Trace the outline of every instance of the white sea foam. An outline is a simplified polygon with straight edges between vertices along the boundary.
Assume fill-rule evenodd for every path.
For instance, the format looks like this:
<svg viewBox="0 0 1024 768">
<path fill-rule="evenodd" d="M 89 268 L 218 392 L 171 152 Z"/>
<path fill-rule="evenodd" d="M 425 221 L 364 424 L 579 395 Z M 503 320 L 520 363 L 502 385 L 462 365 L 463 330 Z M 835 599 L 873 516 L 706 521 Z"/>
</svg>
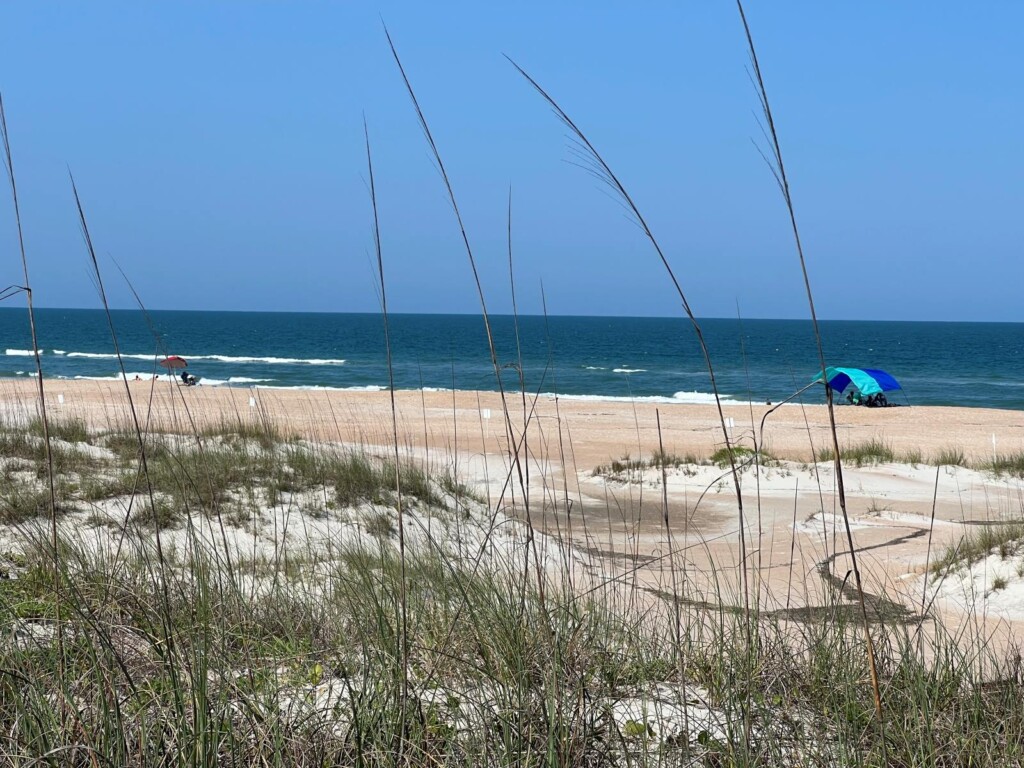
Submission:
<svg viewBox="0 0 1024 768">
<path fill-rule="evenodd" d="M 315 359 L 296 358 L 244 356 L 210 355 L 182 355 L 189 360 L 212 360 L 231 363 L 254 363 L 306 365 L 342 365 L 347 361 L 343 359 Z"/>
<path fill-rule="evenodd" d="M 710 393 L 694 391 L 681 391 L 675 393 L 672 397 L 672 402 L 696 404 L 713 404 L 716 402 L 714 394 Z M 741 402 L 735 400 L 728 395 L 720 395 L 719 399 L 724 402 Z"/>
<path fill-rule="evenodd" d="M 307 365 L 341 365 L 345 363 L 345 359 L 293 358 L 266 356 L 233 356 L 212 354 L 210 355 L 180 355 L 187 360 L 210 360 L 229 363 L 253 363 Z M 66 357 L 93 359 L 117 359 L 118 355 L 110 353 L 75 352 L 67 352 Z M 135 359 L 156 361 L 161 357 L 151 354 L 123 354 L 119 357 L 126 359 Z M 31 351 L 7 350 L 7 354 L 20 354 L 31 355 Z"/>
<path fill-rule="evenodd" d="M 239 384 L 258 383 L 274 381 L 274 379 L 258 378 L 253 378 L 241 376 L 231 377 L 227 381 L 232 384 Z"/>
<path fill-rule="evenodd" d="M 65 355 L 72 358 L 99 359 L 118 359 L 118 355 L 111 353 L 70 352 Z M 121 359 L 137 359 L 153 361 L 157 359 L 157 356 L 150 354 L 120 354 Z"/>
<path fill-rule="evenodd" d="M 167 381 L 176 378 L 166 374 L 159 374 L 155 375 L 148 372 L 127 372 L 125 375 L 129 381 L 137 379 L 147 381 L 154 379 L 158 381 Z M 122 381 L 121 375 L 105 376 L 76 375 L 70 378 L 77 380 L 104 381 Z M 56 378 L 63 379 L 69 378 L 64 376 L 59 376 Z"/>
<path fill-rule="evenodd" d="M 378 392 L 387 390 L 387 387 L 378 385 L 352 386 L 346 387 L 337 387 L 317 385 L 294 385 L 290 386 L 282 385 L 273 385 L 269 386 L 260 386 L 259 389 L 278 390 L 328 391 Z"/>
<path fill-rule="evenodd" d="M 142 380 L 140 381 L 178 382 L 180 379 L 179 375 L 171 374 L 155 374 L 148 372 L 126 372 L 125 376 L 129 381 Z M 122 381 L 122 375 L 97 376 L 83 375 L 76 375 L 72 377 L 64 376 L 57 376 L 56 379 L 68 379 L 92 381 Z M 209 386 L 220 386 L 230 383 L 226 380 L 207 378 L 200 378 L 199 383 Z"/>
<path fill-rule="evenodd" d="M 179 377 L 168 374 L 156 374 L 144 373 L 140 371 L 126 373 L 125 375 L 129 381 L 152 381 L 154 380 L 164 382 L 170 381 L 177 382 Z M 121 381 L 121 376 L 75 376 L 74 378 L 81 381 Z M 221 387 L 227 384 L 229 380 L 223 379 L 217 379 L 201 378 L 198 383 L 202 386 L 207 387 Z M 65 376 L 58 376 L 57 379 L 65 379 Z"/>
<path fill-rule="evenodd" d="M 680 391 L 670 397 L 664 396 L 626 396 L 541 393 L 546 397 L 558 397 L 559 399 L 601 402 L 599 401 L 645 402 L 671 404 L 715 404 L 714 394 L 702 392 L 684 392 Z M 721 401 L 726 403 L 735 404 L 742 402 L 733 399 L 727 395 L 721 395 Z"/>
<path fill-rule="evenodd" d="M 620 368 L 616 368 L 612 370 L 615 373 L 622 373 L 629 374 L 642 372 L 646 372 L 646 369 L 640 369 Z"/>
<path fill-rule="evenodd" d="M 53 349 L 52 352 L 56 355 L 66 355 L 66 351 L 65 350 Z"/>
<path fill-rule="evenodd" d="M 28 350 L 14 349 L 9 348 L 5 350 L 5 355 L 10 356 L 29 357 L 34 356 L 34 352 L 32 350 Z M 43 350 L 40 350 L 41 355 L 42 354 Z"/>
<path fill-rule="evenodd" d="M 596 366 L 585 366 L 583 367 L 587 370 L 608 370 L 604 367 Z"/>
</svg>

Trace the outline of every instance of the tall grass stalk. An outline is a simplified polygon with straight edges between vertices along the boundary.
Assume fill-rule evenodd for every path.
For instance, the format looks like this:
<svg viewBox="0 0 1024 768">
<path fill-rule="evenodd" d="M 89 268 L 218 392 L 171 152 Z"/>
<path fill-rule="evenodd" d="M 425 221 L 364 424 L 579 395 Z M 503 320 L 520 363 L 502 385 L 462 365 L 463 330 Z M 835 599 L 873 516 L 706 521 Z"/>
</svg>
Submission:
<svg viewBox="0 0 1024 768">
<path fill-rule="evenodd" d="M 398 647 L 398 656 L 401 662 L 402 672 L 397 758 L 399 763 L 403 762 L 407 746 L 406 720 L 409 696 L 409 657 L 405 525 L 405 517 L 402 493 L 402 476 L 399 449 L 398 423 L 394 387 L 394 377 L 385 274 L 380 233 L 379 215 L 369 133 L 366 121 L 364 116 L 364 129 L 370 197 L 373 215 L 373 235 L 380 294 L 389 384 L 389 390 L 397 507 L 400 577 L 399 581 L 400 627 Z"/>
<path fill-rule="evenodd" d="M 69 170 L 69 176 L 77 210 L 82 234 L 85 243 L 100 299 L 103 307 L 126 395 L 134 436 L 138 444 L 140 473 L 144 480 L 151 511 L 158 508 L 149 472 L 146 444 L 128 379 L 104 286 L 102 275 L 76 184 Z M 158 572 L 152 571 L 152 564 L 147 561 L 146 565 L 155 584 L 159 584 L 165 605 L 170 606 L 171 598 L 166 571 L 167 564 L 163 546 L 162 527 L 157 515 L 155 537 Z M 162 626 L 162 635 L 167 642 L 169 656 L 173 657 L 175 650 L 175 634 L 172 627 L 165 621 Z M 171 678 L 177 684 L 178 670 L 171 668 Z M 180 711 L 185 706 L 180 697 L 176 697 L 176 703 Z M 130 510 L 124 519 L 127 527 Z M 169 612 L 163 616 L 168 617 Z"/>
<path fill-rule="evenodd" d="M 446 192 L 454 214 L 473 277 L 484 323 L 491 363 L 502 404 L 503 417 L 510 448 L 510 460 L 517 476 L 520 488 L 525 497 L 525 479 L 522 460 L 518 449 L 511 449 L 519 444 L 515 436 L 505 391 L 485 297 L 475 258 L 452 185 L 441 155 L 424 114 L 386 26 L 384 30 L 392 54 L 412 103 L 432 155 L 440 172 Z M 527 526 L 530 532 L 530 550 L 533 554 L 538 586 L 543 595 L 544 584 L 533 538 L 534 528 L 531 511 L 528 504 L 524 508 Z"/>
<path fill-rule="evenodd" d="M 793 201 L 782 155 L 781 148 L 763 76 L 760 68 L 752 35 L 741 0 L 737 0 L 737 6 L 747 41 L 755 83 L 767 127 L 767 132 L 771 145 L 772 159 L 768 164 L 777 182 L 787 210 L 806 291 L 817 348 L 829 419 L 829 424 L 833 447 L 838 502 L 842 513 L 849 552 L 862 614 L 865 642 L 872 687 L 875 699 L 875 709 L 879 725 L 884 730 L 884 721 L 875 652 L 868 619 L 861 574 L 857 559 L 847 507 L 832 392 L 827 383 L 825 355 L 812 292 Z"/>
<path fill-rule="evenodd" d="M 40 415 L 39 419 L 45 452 L 47 484 L 49 493 L 49 509 L 51 540 L 53 546 L 54 596 L 59 616 L 61 605 L 61 592 L 59 576 L 60 567 L 57 550 L 57 508 L 53 452 L 51 444 L 41 357 L 37 335 L 32 291 L 24 239 L 19 200 L 2 93 L 0 93 L 0 138 L 3 144 L 4 162 L 12 197 L 24 284 L 21 288 L 26 296 L 30 333 L 36 377 Z M 58 678 L 63 685 L 65 663 L 64 656 L 63 629 L 58 621 L 57 639 L 58 651 Z"/>
<path fill-rule="evenodd" d="M 553 97 L 533 78 L 511 58 L 505 57 L 547 103 L 570 132 L 579 147 L 578 154 L 584 168 L 609 187 L 625 206 L 652 246 L 670 281 L 695 334 L 707 369 L 728 456 L 737 504 L 739 521 L 740 575 L 745 611 L 750 611 L 750 598 L 747 571 L 746 523 L 738 469 L 726 423 L 714 369 L 701 327 L 692 310 L 686 295 L 660 245 L 635 202 L 615 173 L 587 137 Z"/>
</svg>

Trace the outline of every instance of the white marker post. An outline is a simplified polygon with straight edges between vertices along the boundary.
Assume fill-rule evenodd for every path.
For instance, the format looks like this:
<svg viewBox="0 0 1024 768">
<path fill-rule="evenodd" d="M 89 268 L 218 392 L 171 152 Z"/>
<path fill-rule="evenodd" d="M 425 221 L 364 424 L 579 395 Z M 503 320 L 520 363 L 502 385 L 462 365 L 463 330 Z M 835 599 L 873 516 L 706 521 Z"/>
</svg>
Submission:
<svg viewBox="0 0 1024 768">
<path fill-rule="evenodd" d="M 58 394 L 58 404 L 63 404 L 64 402 L 64 395 L 61 393 L 62 394 Z"/>
</svg>

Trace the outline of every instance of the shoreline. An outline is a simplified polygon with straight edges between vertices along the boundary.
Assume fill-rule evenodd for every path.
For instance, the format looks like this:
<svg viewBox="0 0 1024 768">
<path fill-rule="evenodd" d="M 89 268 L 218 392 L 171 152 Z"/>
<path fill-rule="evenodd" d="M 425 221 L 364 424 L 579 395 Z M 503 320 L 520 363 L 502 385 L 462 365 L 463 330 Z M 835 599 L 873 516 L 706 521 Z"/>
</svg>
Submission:
<svg viewBox="0 0 1024 768">
<path fill-rule="evenodd" d="M 280 391 L 287 392 L 387 392 L 391 389 L 385 384 L 355 384 L 344 386 L 313 384 L 272 384 L 275 379 L 232 376 L 225 379 L 208 376 L 200 376 L 197 385 L 200 389 Z M 589 402 L 649 403 L 668 405 L 714 405 L 716 401 L 713 393 L 701 390 L 680 390 L 671 395 L 659 394 L 599 394 L 526 390 L 527 397 L 556 398 Z M 761 406 L 794 405 L 808 407 L 823 407 L 825 403 L 801 403 L 796 398 L 802 391 L 781 399 L 749 400 L 727 392 L 719 396 L 723 406 L 757 407 Z M 962 405 L 926 402 L 917 404 L 895 401 L 888 407 L 918 409 L 949 408 L 1024 414 L 1024 407 L 1008 408 L 990 405 Z M 45 376 L 46 381 L 52 384 L 66 383 L 72 385 L 95 383 L 122 385 L 122 376 L 59 376 Z M 455 392 L 489 394 L 497 396 L 501 393 L 496 389 L 457 388 L 427 385 L 418 387 L 396 387 L 396 393 L 446 393 Z M 127 371 L 129 383 L 154 381 L 161 384 L 178 383 L 178 375 L 137 371 Z M 34 381 L 35 372 L 18 371 L 16 376 L 0 375 L 0 388 L 6 383 L 15 386 Z M 521 397 L 522 391 L 506 386 L 505 395 Z M 843 408 L 848 407 L 844 397 L 837 396 L 834 405 Z M 341 360 L 321 362 L 348 362 Z"/>
<path fill-rule="evenodd" d="M 192 410 L 199 421 L 268 419 L 285 432 L 316 439 L 355 442 L 390 432 L 391 396 L 390 390 L 295 390 L 258 387 L 183 387 L 169 382 L 128 381 L 134 400 L 144 405 L 154 424 L 173 427 Z M 577 458 L 595 464 L 622 456 L 624 452 L 648 455 L 661 444 L 668 453 L 706 457 L 725 445 L 715 404 L 661 402 L 657 401 L 526 394 L 525 405 L 539 438 L 552 423 L 561 423 L 570 432 Z M 918 454 L 923 462 L 949 448 L 960 448 L 969 462 L 983 462 L 998 454 L 1024 453 L 1024 411 L 948 406 L 906 406 L 876 409 L 837 405 L 835 413 L 841 448 L 874 440 L 888 444 L 897 456 Z M 470 390 L 396 390 L 394 394 L 400 431 L 406 442 L 429 448 L 431 432 L 435 438 L 459 438 L 460 448 L 490 452 L 494 439 L 505 437 L 499 392 Z M 775 407 L 765 422 L 763 448 L 776 457 L 808 462 L 819 449 L 831 447 L 826 406 L 791 404 Z M 97 429 L 126 416 L 127 401 L 123 381 L 43 380 L 51 416 L 81 417 Z M 750 448 L 770 407 L 763 404 L 722 402 L 733 443 Z M 0 383 L 0 407 L 10 414 L 34 412 L 39 394 L 34 380 Z M 523 424 L 524 394 L 505 395 L 512 424 Z"/>
</svg>

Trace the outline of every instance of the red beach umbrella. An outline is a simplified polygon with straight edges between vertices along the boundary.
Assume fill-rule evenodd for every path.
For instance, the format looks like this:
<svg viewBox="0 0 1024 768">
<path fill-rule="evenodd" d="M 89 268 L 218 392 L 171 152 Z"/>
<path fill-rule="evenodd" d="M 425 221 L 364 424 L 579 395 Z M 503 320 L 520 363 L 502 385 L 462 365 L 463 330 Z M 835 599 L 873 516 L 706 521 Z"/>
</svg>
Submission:
<svg viewBox="0 0 1024 768">
<path fill-rule="evenodd" d="M 171 355 L 157 363 L 168 370 L 183 369 L 187 367 L 187 361 L 183 358 L 176 355 Z"/>
</svg>

